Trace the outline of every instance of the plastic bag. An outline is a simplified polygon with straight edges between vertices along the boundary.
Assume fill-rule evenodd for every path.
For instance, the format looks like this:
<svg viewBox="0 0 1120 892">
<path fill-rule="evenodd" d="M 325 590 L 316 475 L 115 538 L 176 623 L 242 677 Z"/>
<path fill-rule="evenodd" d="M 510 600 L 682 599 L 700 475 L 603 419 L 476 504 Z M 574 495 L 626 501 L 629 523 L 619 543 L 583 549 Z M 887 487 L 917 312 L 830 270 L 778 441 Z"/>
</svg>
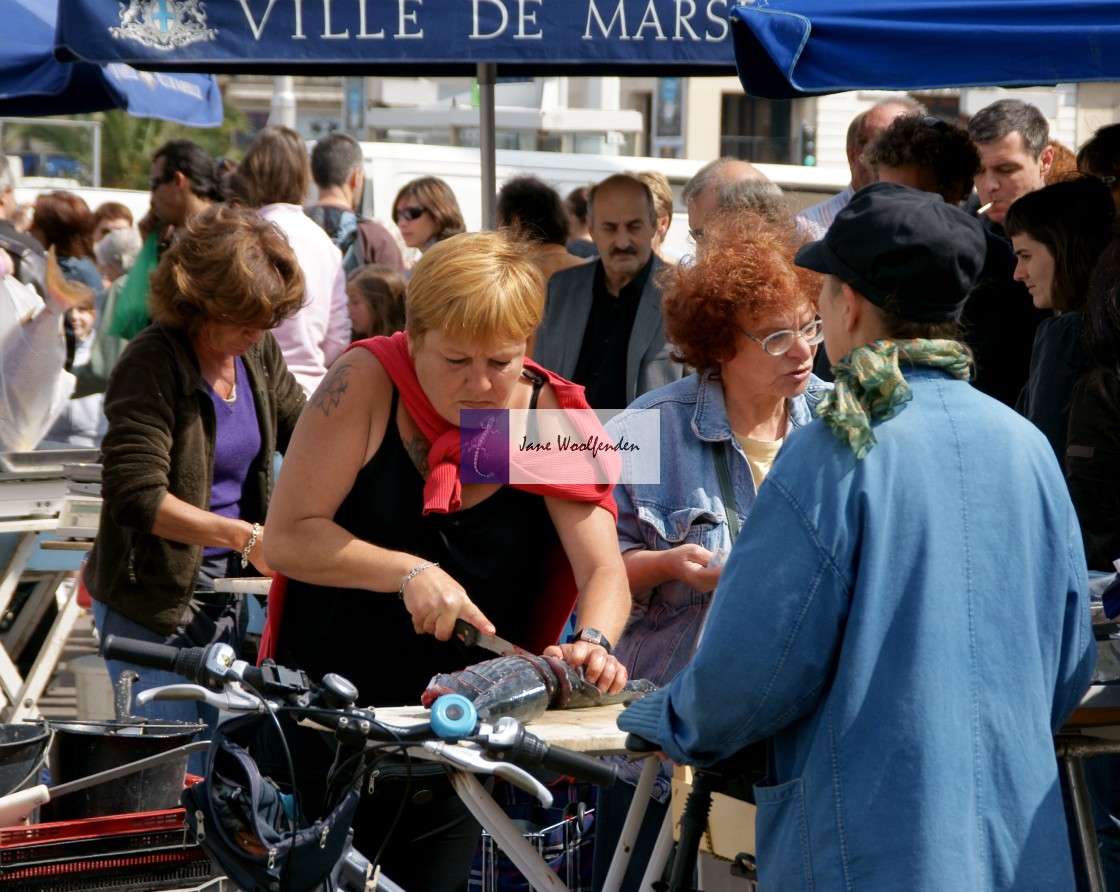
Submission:
<svg viewBox="0 0 1120 892">
<path fill-rule="evenodd" d="M 62 324 L 62 314 L 46 304 L 30 286 L 9 275 L 0 282 L 0 449 L 7 451 L 27 451 L 35 448 L 64 409 L 75 385 L 75 377 L 65 370 L 66 350 Z"/>
</svg>

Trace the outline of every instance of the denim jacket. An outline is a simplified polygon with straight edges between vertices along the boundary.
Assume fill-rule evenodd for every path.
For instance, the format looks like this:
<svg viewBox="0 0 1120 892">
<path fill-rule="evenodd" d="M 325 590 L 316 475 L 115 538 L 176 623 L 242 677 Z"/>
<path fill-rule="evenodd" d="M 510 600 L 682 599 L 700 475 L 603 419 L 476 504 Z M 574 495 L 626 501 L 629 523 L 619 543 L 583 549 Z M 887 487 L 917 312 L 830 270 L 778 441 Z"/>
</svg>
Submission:
<svg viewBox="0 0 1120 892">
<path fill-rule="evenodd" d="M 756 489 L 746 457 L 730 428 L 721 383 L 708 373 L 695 374 L 641 396 L 605 427 L 615 442 L 624 436 L 633 443 L 640 438 L 636 410 L 660 410 L 660 483 L 619 483 L 613 492 L 619 509 L 618 534 L 622 553 L 635 549 L 666 550 L 687 543 L 697 544 L 726 559 L 732 546 L 725 505 L 716 470 L 715 449 L 723 449 L 727 457 L 736 511 L 741 526 L 755 501 Z M 630 618 L 614 652 L 633 678 L 644 678 L 662 685 L 684 667 L 693 652 L 714 593 L 696 591 L 680 581 L 672 580 L 633 596 Z M 805 391 L 789 403 L 790 431 L 811 422 L 813 407 L 832 385 L 812 376 Z M 639 453 L 623 453 L 623 481 L 633 477 L 626 465 L 640 459 Z M 661 800 L 668 793 L 668 774 L 664 774 L 654 795 Z"/>
<path fill-rule="evenodd" d="M 781 451 L 722 575 L 704 636 L 691 662 L 668 685 L 630 705 L 617 720 L 620 728 L 651 740 L 674 761 L 709 766 L 755 741 L 771 738 L 770 777 L 756 787 L 756 847 L 760 887 L 785 890 L 1052 890 L 1073 888 L 1072 866 L 1052 737 L 1079 702 L 1095 665 L 1084 554 L 1076 517 L 1051 447 L 1033 425 L 969 385 L 935 369 L 911 369 L 905 374 L 914 394 L 895 417 L 874 424 L 878 443 L 860 460 L 820 422 L 794 433 Z"/>
<path fill-rule="evenodd" d="M 716 470 L 715 449 L 723 449 L 727 457 L 736 512 L 741 526 L 755 501 L 756 489 L 746 457 L 730 428 L 721 383 L 708 373 L 694 374 L 640 397 L 606 426 L 612 438 L 635 440 L 635 410 L 660 410 L 660 483 L 621 483 L 614 488 L 619 511 L 618 532 L 622 553 L 635 549 L 666 550 L 687 543 L 697 544 L 726 559 L 732 546 L 725 504 Z M 691 655 L 713 592 L 698 592 L 679 581 L 669 581 L 633 597 L 631 616 L 615 651 L 632 676 L 664 684 L 683 667 Z M 812 409 L 831 385 L 812 376 L 806 390 L 789 404 L 791 431 L 812 421 Z M 622 453 L 625 464 L 637 453 Z M 631 479 L 624 464 L 623 480 Z"/>
</svg>

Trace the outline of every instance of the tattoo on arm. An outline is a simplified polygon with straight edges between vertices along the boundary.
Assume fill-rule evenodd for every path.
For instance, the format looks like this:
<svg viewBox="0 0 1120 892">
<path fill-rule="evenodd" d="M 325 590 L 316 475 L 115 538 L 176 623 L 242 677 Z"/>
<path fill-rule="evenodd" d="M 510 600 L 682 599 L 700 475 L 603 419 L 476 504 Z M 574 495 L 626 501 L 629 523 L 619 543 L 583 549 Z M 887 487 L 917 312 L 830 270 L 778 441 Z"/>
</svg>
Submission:
<svg viewBox="0 0 1120 892">
<path fill-rule="evenodd" d="M 409 442 L 405 444 L 406 449 L 413 463 L 422 476 L 427 479 L 429 472 L 428 453 L 429 455 L 429 445 L 421 436 L 414 436 Z"/>
<path fill-rule="evenodd" d="M 343 396 L 347 392 L 349 385 L 349 373 L 352 367 L 348 364 L 344 363 L 333 366 L 327 376 L 313 395 L 311 401 L 312 406 L 321 410 L 325 416 L 329 416 L 332 409 L 337 409 Z"/>
</svg>

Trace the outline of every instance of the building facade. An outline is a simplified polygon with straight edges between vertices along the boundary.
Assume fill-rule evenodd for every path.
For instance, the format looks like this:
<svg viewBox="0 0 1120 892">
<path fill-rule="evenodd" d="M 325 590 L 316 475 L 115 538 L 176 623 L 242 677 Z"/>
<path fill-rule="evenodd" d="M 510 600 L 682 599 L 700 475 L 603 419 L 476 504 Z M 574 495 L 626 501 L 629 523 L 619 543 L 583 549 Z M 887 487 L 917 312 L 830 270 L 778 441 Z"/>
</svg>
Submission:
<svg viewBox="0 0 1120 892">
<path fill-rule="evenodd" d="M 851 118 L 889 93 L 861 91 L 780 102 L 747 97 L 736 77 L 651 78 L 647 77 L 552 77 L 496 85 L 497 149 L 707 160 L 727 154 L 762 163 L 843 166 L 845 134 Z M 254 124 L 260 127 L 290 102 L 293 125 L 309 140 L 341 128 L 363 140 L 458 146 L 477 146 L 480 134 L 477 94 L 470 78 L 274 78 L 235 75 L 226 85 L 226 99 L 247 113 Z M 963 122 L 975 111 L 1003 95 L 1014 95 L 1039 106 L 1050 120 L 1053 137 L 1075 151 L 1099 127 L 1120 121 L 1120 84 L 1081 84 L 1011 90 L 976 88 L 911 92 L 936 115 Z M 280 80 L 290 81 L 291 97 L 276 88 Z"/>
</svg>

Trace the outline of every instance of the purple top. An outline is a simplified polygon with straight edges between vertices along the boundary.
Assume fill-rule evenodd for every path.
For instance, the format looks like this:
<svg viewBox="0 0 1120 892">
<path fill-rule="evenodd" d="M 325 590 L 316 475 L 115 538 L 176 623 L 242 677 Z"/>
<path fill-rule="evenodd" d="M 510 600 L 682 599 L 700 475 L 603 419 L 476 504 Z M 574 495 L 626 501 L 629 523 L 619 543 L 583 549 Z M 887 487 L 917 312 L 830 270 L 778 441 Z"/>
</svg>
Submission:
<svg viewBox="0 0 1120 892">
<path fill-rule="evenodd" d="M 213 478 L 209 511 L 226 517 L 239 518 L 242 488 L 252 462 L 261 449 L 261 436 L 252 392 L 242 360 L 239 356 L 235 361 L 236 369 L 235 399 L 231 405 L 223 399 L 207 384 L 214 407 L 216 420 L 216 431 Z M 228 552 L 227 548 L 211 546 L 204 549 L 204 556 L 208 558 Z"/>
</svg>

